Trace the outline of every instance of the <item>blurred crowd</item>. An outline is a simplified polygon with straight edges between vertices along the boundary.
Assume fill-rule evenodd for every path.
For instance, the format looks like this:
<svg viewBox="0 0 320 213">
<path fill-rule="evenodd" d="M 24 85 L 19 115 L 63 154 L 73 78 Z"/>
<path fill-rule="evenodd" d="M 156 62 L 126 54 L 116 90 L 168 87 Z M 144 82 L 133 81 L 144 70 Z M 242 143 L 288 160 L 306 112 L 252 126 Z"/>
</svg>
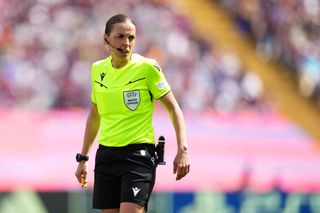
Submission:
<svg viewBox="0 0 320 213">
<path fill-rule="evenodd" d="M 168 1 L 160 0 L 24 0 L 0 0 L 0 108 L 50 109 L 57 108 L 81 108 L 90 106 L 90 70 L 92 62 L 105 58 L 108 54 L 107 48 L 103 44 L 103 36 L 106 19 L 118 13 L 124 13 L 130 16 L 137 26 L 137 41 L 134 51 L 146 56 L 157 59 L 163 70 L 179 102 L 184 109 L 199 111 L 211 109 L 226 112 L 245 109 L 263 109 L 264 98 L 264 90 L 260 78 L 248 70 L 231 47 L 221 48 L 215 48 L 214 43 L 204 40 L 195 33 L 187 18 L 176 12 L 175 7 Z M 310 25 L 310 33 L 314 29 Z M 314 55 L 318 52 L 313 49 Z"/>
<path fill-rule="evenodd" d="M 248 35 L 252 35 L 256 42 L 257 51 L 267 60 L 278 60 L 287 66 L 292 73 L 296 76 L 300 93 L 305 97 L 315 99 L 320 104 L 320 0 L 217 0 L 234 15 L 237 25 L 243 34 Z"/>
</svg>

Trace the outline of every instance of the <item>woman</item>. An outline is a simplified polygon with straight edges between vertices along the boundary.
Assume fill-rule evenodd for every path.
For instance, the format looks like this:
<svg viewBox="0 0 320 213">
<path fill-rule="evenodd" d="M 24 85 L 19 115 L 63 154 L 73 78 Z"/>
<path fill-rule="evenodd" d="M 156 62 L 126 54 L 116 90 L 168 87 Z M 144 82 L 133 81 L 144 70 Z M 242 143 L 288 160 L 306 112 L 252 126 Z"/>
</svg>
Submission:
<svg viewBox="0 0 320 213">
<path fill-rule="evenodd" d="M 102 213 L 110 213 L 121 212 L 125 213 L 146 211 L 148 201 L 154 185 L 155 179 L 156 160 L 154 132 L 152 122 L 154 99 L 159 99 L 168 111 L 175 130 L 177 142 L 177 153 L 173 163 L 177 181 L 188 174 L 190 168 L 187 150 L 187 140 L 183 115 L 161 70 L 155 60 L 146 58 L 138 54 L 133 54 L 132 50 L 135 44 L 136 30 L 135 26 L 130 18 L 121 14 L 112 17 L 107 21 L 104 36 L 104 42 L 108 47 L 111 54 L 106 59 L 93 63 L 91 75 L 92 83 L 92 102 L 86 125 L 85 133 L 81 153 L 77 154 L 78 167 L 75 174 L 80 183 L 86 179 L 88 154 L 91 146 L 99 130 L 99 147 L 96 154 L 95 169 L 95 177 L 93 193 L 93 208 L 102 209 Z"/>
</svg>

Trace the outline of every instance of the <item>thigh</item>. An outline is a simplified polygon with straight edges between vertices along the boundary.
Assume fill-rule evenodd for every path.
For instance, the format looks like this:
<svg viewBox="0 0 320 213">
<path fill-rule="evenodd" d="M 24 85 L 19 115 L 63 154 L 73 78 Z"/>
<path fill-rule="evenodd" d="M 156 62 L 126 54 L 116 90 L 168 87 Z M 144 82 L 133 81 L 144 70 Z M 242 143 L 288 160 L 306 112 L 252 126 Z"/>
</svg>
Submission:
<svg viewBox="0 0 320 213">
<path fill-rule="evenodd" d="M 147 204 L 155 183 L 155 176 L 156 166 L 152 159 L 155 156 L 148 151 L 150 150 L 144 149 L 143 151 L 139 150 L 132 151 L 128 154 L 126 154 L 127 161 L 128 163 L 126 171 L 122 174 L 121 179 L 121 203 L 125 202 L 129 202 L 138 204 L 142 206 L 147 206 Z"/>
<path fill-rule="evenodd" d="M 94 175 L 93 201 L 93 208 L 100 209 L 116 209 L 120 208 L 120 204 L 121 186 L 120 177 L 117 172 L 117 167 L 116 163 L 118 159 L 116 155 L 112 151 L 106 148 L 99 146 L 96 155 Z"/>
<path fill-rule="evenodd" d="M 141 174 L 133 171 L 123 176 L 122 180 L 121 189 L 121 202 L 132 202 L 144 206 L 147 204 L 155 183 L 155 172 L 151 172 L 149 171 L 145 173 Z"/>
<path fill-rule="evenodd" d="M 99 173 L 95 172 L 95 178 L 93 192 L 93 208 L 98 209 L 115 209 L 120 208 L 121 183 L 118 177 L 106 174 Z"/>
</svg>

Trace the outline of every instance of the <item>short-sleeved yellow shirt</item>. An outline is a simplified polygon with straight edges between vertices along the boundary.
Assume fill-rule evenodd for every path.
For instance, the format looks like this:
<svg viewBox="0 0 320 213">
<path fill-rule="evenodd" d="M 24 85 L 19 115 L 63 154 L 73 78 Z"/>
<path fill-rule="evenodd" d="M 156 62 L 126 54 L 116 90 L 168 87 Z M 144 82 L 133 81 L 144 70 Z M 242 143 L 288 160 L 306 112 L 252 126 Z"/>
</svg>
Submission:
<svg viewBox="0 0 320 213">
<path fill-rule="evenodd" d="M 146 143 L 155 144 L 154 134 L 154 130 L 152 122 L 152 117 L 154 106 L 154 99 L 158 99 L 168 93 L 171 89 L 164 76 L 159 66 L 155 60 L 144 57 L 138 54 L 133 54 L 130 61 L 123 67 L 118 69 L 114 68 L 111 63 L 112 57 L 110 56 L 103 60 L 93 63 L 91 72 L 92 88 L 92 94 L 91 99 L 97 106 L 100 117 L 100 130 L 98 138 L 99 143 L 106 146 L 120 147 L 131 144 Z"/>
</svg>

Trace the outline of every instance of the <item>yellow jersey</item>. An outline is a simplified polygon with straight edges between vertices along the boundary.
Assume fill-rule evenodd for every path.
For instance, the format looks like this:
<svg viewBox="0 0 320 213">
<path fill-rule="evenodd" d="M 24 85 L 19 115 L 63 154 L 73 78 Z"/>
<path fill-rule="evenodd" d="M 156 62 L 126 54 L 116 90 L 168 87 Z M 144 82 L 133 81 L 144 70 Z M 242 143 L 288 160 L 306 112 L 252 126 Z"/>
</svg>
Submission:
<svg viewBox="0 0 320 213">
<path fill-rule="evenodd" d="M 142 56 L 138 54 L 132 54 L 130 61 L 124 66 L 118 69 L 113 67 L 111 62 L 112 56 L 96 62 L 92 64 L 91 76 L 92 86 L 92 93 L 91 98 L 93 103 L 97 105 L 99 116 L 100 114 L 100 129 L 98 139 L 99 143 L 106 146 L 119 147 L 131 144 L 146 143 L 155 144 L 154 134 L 154 130 L 152 122 L 152 117 L 154 106 L 154 99 L 158 99 L 168 93 L 171 89 L 165 78 L 165 77 L 156 61 Z"/>
</svg>

